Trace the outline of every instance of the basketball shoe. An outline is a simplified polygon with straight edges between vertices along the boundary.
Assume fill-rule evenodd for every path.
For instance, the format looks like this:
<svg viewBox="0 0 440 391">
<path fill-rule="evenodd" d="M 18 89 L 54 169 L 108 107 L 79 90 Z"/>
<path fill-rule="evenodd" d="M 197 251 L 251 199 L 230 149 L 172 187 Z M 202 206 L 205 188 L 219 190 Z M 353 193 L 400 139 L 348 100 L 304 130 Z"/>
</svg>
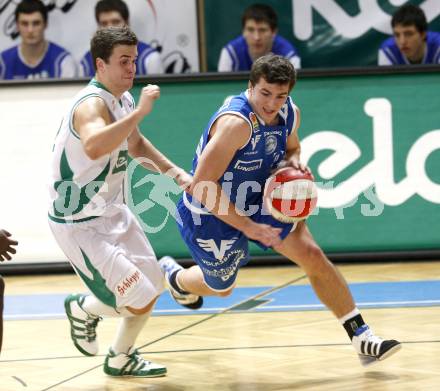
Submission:
<svg viewBox="0 0 440 391">
<path fill-rule="evenodd" d="M 177 286 L 176 277 L 178 271 L 183 270 L 183 267 L 178 264 L 173 258 L 169 256 L 162 257 L 159 262 L 159 265 L 164 275 L 171 294 L 175 301 L 179 304 L 187 308 L 192 309 L 198 309 L 202 307 L 203 303 L 203 297 L 184 291 Z"/>
<path fill-rule="evenodd" d="M 107 375 L 119 377 L 131 376 L 132 377 L 155 377 L 164 376 L 167 372 L 166 367 L 162 365 L 153 363 L 144 359 L 136 349 L 130 348 L 128 353 L 122 353 L 116 354 L 111 348 L 105 359 L 103 370 Z"/>
<path fill-rule="evenodd" d="M 87 356 L 95 356 L 98 352 L 98 343 L 96 339 L 96 328 L 98 323 L 102 318 L 98 316 L 93 316 L 83 310 L 82 305 L 86 296 L 82 294 L 77 294 L 75 295 L 71 294 L 65 298 L 64 304 L 67 317 L 70 323 L 72 340 L 76 348 L 83 354 Z"/>
<path fill-rule="evenodd" d="M 357 329 L 352 339 L 352 343 L 359 356 L 362 365 L 367 366 L 373 364 L 374 362 L 381 361 L 389 357 L 401 349 L 401 343 L 395 340 L 384 340 L 374 335 L 371 329 L 366 324 Z"/>
</svg>

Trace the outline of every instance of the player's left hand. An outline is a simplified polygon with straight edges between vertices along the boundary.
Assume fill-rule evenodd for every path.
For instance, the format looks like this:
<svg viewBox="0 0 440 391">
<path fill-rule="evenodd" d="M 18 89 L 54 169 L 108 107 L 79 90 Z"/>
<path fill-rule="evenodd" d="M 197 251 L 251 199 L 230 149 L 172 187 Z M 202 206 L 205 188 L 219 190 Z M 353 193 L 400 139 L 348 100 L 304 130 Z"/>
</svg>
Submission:
<svg viewBox="0 0 440 391">
<path fill-rule="evenodd" d="M 0 231 L 0 261 L 7 260 L 11 260 L 12 258 L 11 254 L 15 254 L 16 252 L 15 248 L 11 247 L 18 245 L 18 242 L 14 240 L 10 239 L 11 234 L 7 231 L 2 229 Z"/>
<path fill-rule="evenodd" d="M 286 160 L 282 160 L 277 167 L 275 171 L 286 167 L 292 167 L 304 173 L 311 174 L 312 174 L 310 168 L 307 166 L 303 164 L 296 157 L 292 157 Z"/>
</svg>

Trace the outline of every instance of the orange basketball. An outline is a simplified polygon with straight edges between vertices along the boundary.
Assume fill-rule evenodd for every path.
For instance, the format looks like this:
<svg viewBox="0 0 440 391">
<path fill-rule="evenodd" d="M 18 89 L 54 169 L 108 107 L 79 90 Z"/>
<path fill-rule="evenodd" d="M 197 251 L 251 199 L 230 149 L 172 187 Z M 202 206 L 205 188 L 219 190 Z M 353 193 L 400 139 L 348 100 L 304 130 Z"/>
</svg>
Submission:
<svg viewBox="0 0 440 391">
<path fill-rule="evenodd" d="M 282 222 L 291 223 L 306 219 L 312 212 L 316 206 L 317 202 L 317 189 L 312 175 L 301 171 L 291 167 L 287 167 L 279 170 L 267 179 L 264 192 L 264 202 L 266 207 L 273 217 Z"/>
</svg>

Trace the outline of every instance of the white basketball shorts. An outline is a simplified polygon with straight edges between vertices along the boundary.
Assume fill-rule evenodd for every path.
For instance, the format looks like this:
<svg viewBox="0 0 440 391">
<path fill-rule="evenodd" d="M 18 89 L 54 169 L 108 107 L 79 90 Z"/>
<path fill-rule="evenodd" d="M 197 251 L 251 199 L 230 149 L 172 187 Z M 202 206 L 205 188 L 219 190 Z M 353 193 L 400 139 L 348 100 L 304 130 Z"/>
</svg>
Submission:
<svg viewBox="0 0 440 391">
<path fill-rule="evenodd" d="M 164 278 L 151 245 L 133 214 L 126 205 L 118 205 L 116 213 L 109 216 L 103 216 L 84 222 L 63 224 L 49 220 L 49 224 L 57 242 L 73 266 L 75 271 L 93 294 L 102 302 L 115 308 L 128 306 L 137 309 L 145 308 L 154 298 L 160 295 L 164 288 Z"/>
</svg>

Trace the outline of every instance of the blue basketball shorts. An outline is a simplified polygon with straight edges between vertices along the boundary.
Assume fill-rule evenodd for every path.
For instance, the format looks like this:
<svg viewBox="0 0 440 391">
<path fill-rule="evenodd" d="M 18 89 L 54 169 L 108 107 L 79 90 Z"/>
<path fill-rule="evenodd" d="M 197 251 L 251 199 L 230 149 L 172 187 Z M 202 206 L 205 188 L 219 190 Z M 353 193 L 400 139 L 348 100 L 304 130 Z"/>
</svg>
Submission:
<svg viewBox="0 0 440 391">
<path fill-rule="evenodd" d="M 249 239 L 240 231 L 227 224 L 210 214 L 204 215 L 198 215 L 194 218 L 194 212 L 190 211 L 180 198 L 177 208 L 181 221 L 177 224 L 181 234 L 194 260 L 203 272 L 205 283 L 213 290 L 221 292 L 229 289 L 234 286 L 239 268 L 249 262 L 249 249 L 248 245 Z M 283 228 L 280 236 L 282 240 L 292 231 L 295 225 L 280 222 L 269 215 L 264 215 L 259 212 L 249 217 L 255 222 L 270 225 L 277 228 Z M 266 251 L 267 247 L 257 241 L 253 242 Z"/>
</svg>

